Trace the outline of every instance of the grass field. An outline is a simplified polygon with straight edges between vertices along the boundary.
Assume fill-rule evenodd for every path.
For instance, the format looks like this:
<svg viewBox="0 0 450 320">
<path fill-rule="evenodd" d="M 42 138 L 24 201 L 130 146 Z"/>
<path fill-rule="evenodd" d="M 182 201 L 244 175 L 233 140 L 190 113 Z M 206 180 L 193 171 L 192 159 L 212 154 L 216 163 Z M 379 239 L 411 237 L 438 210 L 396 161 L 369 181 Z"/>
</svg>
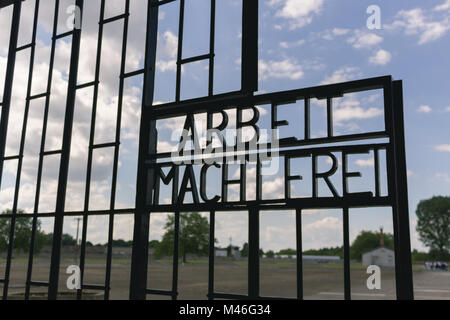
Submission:
<svg viewBox="0 0 450 320">
<path fill-rule="evenodd" d="M 344 284 L 343 265 L 336 263 L 304 263 L 303 270 L 303 287 L 304 299 L 329 299 L 338 300 L 343 299 Z M 295 298 L 297 294 L 296 273 L 296 260 L 268 260 L 262 259 L 260 265 L 260 290 L 262 296 Z M 200 260 L 192 260 L 185 264 L 179 263 L 178 299 L 206 299 L 208 287 L 208 262 L 205 258 Z M 395 279 L 394 268 L 382 268 L 382 282 L 380 290 L 367 290 L 366 283 L 368 275 L 365 268 L 359 263 L 352 263 L 351 271 L 352 299 L 395 299 Z M 215 292 L 247 294 L 247 261 L 218 260 L 215 265 Z M 414 265 L 414 275 L 415 295 L 416 299 L 450 299 L 450 272 L 433 272 L 425 271 L 421 265 Z M 113 259 L 111 273 L 111 299 L 127 299 L 129 294 L 130 260 L 126 259 Z M 169 259 L 163 260 L 151 260 L 149 268 L 147 288 L 170 290 L 172 286 L 172 265 Z M 16 299 L 21 298 L 24 291 L 27 266 L 27 258 L 20 257 L 13 260 L 11 267 L 11 276 L 9 298 Z M 85 277 L 84 284 L 104 284 L 105 274 L 105 259 L 97 257 L 88 257 L 86 261 Z M 66 282 L 69 275 L 65 273 L 67 266 L 74 263 L 73 259 L 66 257 L 62 260 L 59 285 L 62 299 L 70 299 L 75 295 L 66 288 Z M 47 282 L 49 271 L 49 259 L 38 259 L 34 262 L 32 280 Z M 103 291 L 86 291 L 88 299 L 103 299 Z M 45 298 L 46 288 L 33 287 L 32 292 L 39 293 L 40 298 Z M 5 260 L 0 260 L 0 274 L 4 274 Z M 169 297 L 149 295 L 147 299 L 168 299 Z"/>
</svg>

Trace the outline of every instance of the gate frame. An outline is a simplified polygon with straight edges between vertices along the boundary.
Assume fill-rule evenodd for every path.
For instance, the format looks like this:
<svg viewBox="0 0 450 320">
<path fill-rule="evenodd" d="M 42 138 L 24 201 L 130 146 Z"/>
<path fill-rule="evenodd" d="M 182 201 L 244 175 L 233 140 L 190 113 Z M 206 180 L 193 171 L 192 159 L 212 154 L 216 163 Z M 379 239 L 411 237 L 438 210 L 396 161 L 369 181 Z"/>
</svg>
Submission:
<svg viewBox="0 0 450 320">
<path fill-rule="evenodd" d="M 144 300 L 147 294 L 165 294 L 177 299 L 178 264 L 174 263 L 172 290 L 167 292 L 147 289 L 148 243 L 150 212 L 147 205 L 153 186 L 147 182 L 154 180 L 154 171 L 149 173 L 147 159 L 148 154 L 156 154 L 156 118 L 163 113 L 179 115 L 182 109 L 193 110 L 195 104 L 225 104 L 231 101 L 252 100 L 258 88 L 258 0 L 243 0 L 242 50 L 241 91 L 227 94 L 213 95 L 210 87 L 208 97 L 182 101 L 178 98 L 176 102 L 164 110 L 158 108 L 152 111 L 155 76 L 156 48 L 159 6 L 176 0 L 148 0 L 145 64 L 142 72 L 144 76 L 144 90 L 140 128 L 138 174 L 136 188 L 135 224 L 134 229 L 130 289 L 130 299 Z M 390 77 L 385 77 L 391 84 L 387 87 L 388 93 L 385 97 L 385 105 L 391 106 L 386 128 L 392 135 L 388 145 L 388 189 L 394 203 L 392 207 L 394 232 L 396 283 L 397 299 L 402 300 L 413 299 L 413 289 L 409 221 L 405 143 L 404 130 L 402 81 L 392 81 Z M 30 295 L 30 285 L 48 286 L 49 299 L 57 299 L 59 276 L 62 230 L 65 213 L 64 207 L 66 192 L 75 99 L 77 79 L 81 29 L 75 29 L 59 36 L 72 35 L 72 43 L 68 89 L 62 145 L 58 183 L 49 284 L 31 282 L 31 268 L 34 243 L 32 239 L 26 287 L 26 297 Z M 22 0 L 8 0 L 2 2 L 0 7 L 13 6 L 12 23 L 0 124 L 0 188 L 4 162 L 12 157 L 5 157 L 5 148 L 14 73 L 16 52 L 26 47 L 17 48 Z M 259 209 L 251 209 L 249 213 L 249 261 L 248 296 L 214 293 L 214 246 L 210 246 L 208 298 L 261 298 L 259 292 Z M 343 207 L 344 255 L 345 298 L 350 299 L 350 278 L 348 226 L 348 207 Z M 8 247 L 5 278 L 0 280 L 4 284 L 3 299 L 7 298 L 13 244 L 11 240 Z M 297 261 L 301 261 L 301 208 L 296 208 L 297 248 Z M 175 258 L 178 258 L 178 234 L 180 213 L 184 208 L 180 206 L 175 212 Z M 210 209 L 210 240 L 214 243 L 214 232 L 215 210 Z M 10 240 L 14 238 L 14 229 L 17 207 L 11 216 Z M 23 155 L 24 139 L 22 139 L 19 156 L 15 157 L 21 166 Z M 297 281 L 302 282 L 302 266 L 300 262 L 297 266 Z M 20 172 L 16 178 L 15 198 L 17 198 L 20 179 Z M 84 0 L 75 0 L 75 4 L 81 8 L 81 15 Z M 297 288 L 299 299 L 303 296 L 302 286 Z M 211 65 L 214 54 L 213 45 L 209 56 Z M 215 11 L 215 0 L 211 0 L 211 11 Z M 37 212 L 33 216 L 33 225 L 36 226 Z M 83 234 L 86 234 L 87 223 L 83 223 Z M 34 44 L 30 44 L 32 51 L 31 56 L 34 57 Z M 178 59 L 178 69 L 182 62 L 180 53 Z M 109 288 L 105 288 L 105 298 L 108 297 Z M 212 31 L 210 40 L 214 44 L 214 35 Z M 26 122 L 24 122 L 22 137 L 26 130 Z M 110 243 L 107 254 L 111 254 Z M 30 75 L 33 69 L 30 62 Z M 212 19 L 212 30 L 214 27 L 214 19 Z M 77 296 L 81 298 L 81 290 Z M 286 92 L 278 94 L 290 94 Z"/>
</svg>

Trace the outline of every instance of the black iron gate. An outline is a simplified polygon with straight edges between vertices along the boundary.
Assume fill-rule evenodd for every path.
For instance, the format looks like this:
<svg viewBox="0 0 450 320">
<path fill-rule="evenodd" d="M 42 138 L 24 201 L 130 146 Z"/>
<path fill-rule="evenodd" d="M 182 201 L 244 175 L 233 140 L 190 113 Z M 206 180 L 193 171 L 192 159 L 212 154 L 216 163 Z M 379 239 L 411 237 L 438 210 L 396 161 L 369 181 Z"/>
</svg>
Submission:
<svg viewBox="0 0 450 320">
<path fill-rule="evenodd" d="M 206 211 L 210 213 L 210 236 L 208 298 L 252 299 L 261 298 L 259 287 L 259 216 L 261 210 L 295 210 L 297 236 L 297 299 L 303 299 L 301 212 L 313 208 L 342 208 L 343 224 L 345 299 L 351 299 L 349 240 L 349 208 L 387 206 L 392 208 L 395 243 L 396 288 L 398 299 L 413 299 L 403 119 L 402 81 L 392 81 L 390 76 L 261 95 L 253 95 L 258 89 L 258 0 L 243 0 L 242 25 L 241 90 L 224 94 L 214 94 L 214 75 L 216 0 L 211 0 L 209 53 L 187 58 L 183 55 L 184 14 L 185 0 L 179 0 L 179 35 L 176 65 L 175 102 L 154 105 L 155 67 L 159 7 L 178 0 L 147 0 L 145 60 L 143 68 L 131 71 L 125 70 L 130 0 L 125 0 L 123 13 L 105 19 L 105 0 L 101 0 L 95 72 L 93 81 L 79 84 L 78 75 L 84 71 L 79 68 L 80 42 L 84 28 L 59 33 L 57 16 L 61 13 L 60 0 L 55 0 L 47 90 L 36 94 L 31 93 L 39 9 L 43 0 L 1 1 L 0 7 L 11 8 L 11 27 L 4 93 L 1 103 L 0 150 L 0 180 L 6 161 L 17 161 L 17 170 L 12 211 L 0 217 L 11 221 L 5 271 L 0 280 L 3 285 L 3 300 L 8 296 L 16 219 L 32 217 L 33 221 L 26 280 L 25 300 L 29 298 L 31 286 L 48 287 L 48 299 L 57 299 L 58 291 L 64 218 L 70 216 L 83 216 L 80 257 L 81 287 L 76 294 L 80 300 L 85 289 L 103 291 L 105 299 L 109 299 L 110 288 L 114 216 L 125 213 L 134 213 L 134 227 L 130 290 L 130 299 L 145 299 L 148 294 L 169 296 L 176 300 L 178 293 L 178 257 L 180 213 L 190 211 Z M 255 124 L 243 121 L 242 112 L 247 109 L 256 110 L 255 106 L 264 104 L 272 106 L 272 130 L 286 123 L 276 120 L 277 105 L 304 101 L 304 140 L 282 139 L 279 144 L 279 157 L 285 165 L 285 194 L 283 199 L 271 200 L 263 199 L 261 177 L 262 151 L 272 149 L 273 145 L 246 147 L 247 155 L 241 161 L 241 177 L 237 180 L 227 180 L 227 156 L 216 156 L 216 166 L 222 170 L 222 194 L 211 201 L 205 193 L 203 180 L 199 198 L 191 163 L 175 164 L 170 153 L 157 152 L 157 121 L 178 116 L 193 120 L 193 114 L 206 113 L 210 129 L 214 114 L 233 109 L 238 114 L 236 128 Z M 215 211 L 234 211 L 248 211 L 249 226 L 248 295 L 215 292 L 214 287 L 214 263 Z M 116 209 L 115 204 L 120 141 L 121 115 L 125 79 L 138 75 L 144 76 L 140 129 L 139 152 L 135 208 Z M 106 143 L 95 143 L 94 135 L 100 72 L 103 26 L 114 21 L 123 21 L 123 28 L 117 120 L 114 141 Z M 83 211 L 66 211 L 65 206 L 75 102 L 77 90 L 93 87 L 92 111 L 84 205 Z M 352 93 L 376 89 L 382 90 L 384 99 L 384 130 L 357 134 L 339 135 L 333 129 L 333 99 Z M 164 291 L 147 287 L 149 220 L 152 212 L 173 212 L 175 216 L 175 229 L 172 290 Z M 30 102 L 38 99 L 45 101 L 45 108 L 39 158 L 34 211 L 27 214 L 17 211 L 25 140 Z M 51 96 L 52 76 L 57 40 L 72 37 L 62 144 L 59 150 L 46 150 L 47 119 Z M 102 285 L 83 282 L 87 236 L 88 218 L 95 215 L 109 215 L 107 255 L 105 280 Z M 8 122 L 10 110 L 15 107 L 12 103 L 13 84 L 16 54 L 24 49 L 30 52 L 27 93 L 18 155 L 5 155 L 5 150 L 8 127 L 17 124 Z M 110 205 L 108 210 L 93 210 L 89 208 L 93 151 L 112 147 L 114 154 Z M 54 217 L 53 241 L 48 282 L 32 281 L 32 274 L 37 220 L 41 217 Z M 372 151 L 375 156 L 375 193 L 349 193 L 346 179 L 359 173 L 345 172 L 347 155 Z M 209 64 L 208 95 L 202 98 L 181 100 L 182 65 L 203 60 Z M 38 212 L 43 162 L 46 156 L 60 155 L 55 212 L 47 213 Z M 313 181 L 312 198 L 296 198 L 290 196 L 290 181 L 301 179 L 290 174 L 290 158 L 311 157 L 313 164 Z M 333 191 L 328 179 L 337 169 L 337 160 L 332 152 L 342 152 L 343 174 L 343 195 L 333 193 L 333 197 L 318 197 L 316 180 L 323 179 Z M 310 102 L 313 98 L 327 101 L 327 136 L 320 138 L 311 136 Z M 21 8 L 26 3 L 34 2 L 33 29 L 30 43 L 18 46 L 19 27 L 21 22 Z M 250 152 L 256 153 L 256 200 L 247 200 L 245 196 L 245 165 L 251 161 L 247 157 Z M 379 163 L 380 151 L 386 151 L 388 195 L 382 195 L 380 191 Z M 172 181 L 174 190 L 170 204 L 158 204 L 160 180 L 167 184 Z M 319 173 L 314 166 L 319 156 L 328 156 L 334 164 L 329 172 Z M 239 184 L 241 193 L 239 201 L 227 201 L 227 189 L 229 184 Z M 86 0 L 77 0 L 72 2 L 78 8 L 82 18 Z M 182 185 L 178 187 L 179 167 L 185 167 Z M 185 192 L 192 193 L 193 203 L 183 203 Z M 202 164 L 202 179 L 210 165 Z M 162 171 L 162 167 L 172 167 L 167 177 Z M 359 142 L 348 145 L 338 145 L 345 142 Z"/>
</svg>

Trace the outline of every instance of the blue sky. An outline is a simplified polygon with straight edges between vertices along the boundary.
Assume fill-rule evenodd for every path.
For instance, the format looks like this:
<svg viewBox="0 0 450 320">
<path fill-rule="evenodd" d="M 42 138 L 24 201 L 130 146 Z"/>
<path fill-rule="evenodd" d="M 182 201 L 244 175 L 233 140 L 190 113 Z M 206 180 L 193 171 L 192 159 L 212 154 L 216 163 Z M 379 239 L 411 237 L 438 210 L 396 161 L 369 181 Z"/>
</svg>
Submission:
<svg viewBox="0 0 450 320">
<path fill-rule="evenodd" d="M 416 221 L 414 211 L 419 201 L 437 195 L 448 195 L 450 186 L 450 147 L 448 123 L 450 115 L 449 82 L 450 66 L 450 1 L 402 1 L 260 0 L 259 25 L 259 94 L 392 74 L 394 79 L 403 80 L 409 201 L 413 248 L 424 249 L 414 229 Z M 240 86 L 241 0 L 217 1 L 215 77 L 215 93 L 238 90 Z M 117 207 L 132 207 L 134 202 L 140 99 L 142 94 L 142 76 L 128 79 L 125 85 Z M 99 111 L 96 130 L 96 142 L 108 142 L 114 138 L 121 45 L 122 21 L 105 26 L 99 93 Z M 178 1 L 160 8 L 155 101 L 160 103 L 172 101 L 174 96 L 176 50 L 178 41 Z M 66 206 L 74 210 L 82 210 L 92 95 L 92 88 L 78 91 L 68 191 L 71 195 Z M 338 103 L 340 132 L 356 132 L 376 129 L 382 117 L 378 111 L 382 107 L 380 96 L 375 92 L 367 95 L 354 96 Z M 207 0 L 187 1 L 183 53 L 183 58 L 209 53 L 209 5 Z M 334 211 L 315 211 L 304 215 L 304 248 L 342 245 L 341 215 Z M 71 38 L 57 40 L 57 56 L 51 100 L 49 150 L 58 146 L 65 92 L 67 63 Z M 276 250 L 295 245 L 295 230 L 292 212 L 280 213 L 263 213 L 261 221 L 261 241 L 263 248 Z M 33 199 L 37 150 L 31 146 L 39 143 L 42 105 L 38 100 L 31 117 L 26 154 L 19 203 L 25 208 L 33 208 L 29 198 Z M 93 81 L 98 23 L 98 1 L 89 1 L 82 29 L 80 83 Z M 142 69 L 145 18 L 144 1 L 132 1 L 126 65 L 127 72 Z M 112 156 L 111 149 L 95 153 L 90 208 L 106 208 L 109 202 Z M 42 1 L 47 10 L 41 10 L 38 37 L 38 70 L 33 79 L 33 93 L 40 93 L 40 84 L 46 83 L 51 26 L 51 2 Z M 10 117 L 17 120 L 9 129 L 7 148 L 12 155 L 18 142 L 23 112 L 28 57 L 26 49 L 18 58 L 17 84 L 14 88 L 16 106 Z M 377 230 L 382 224 L 387 232 L 393 231 L 389 209 L 352 210 L 350 222 L 352 240 L 363 229 Z M 202 62 L 185 65 L 182 77 L 182 99 L 203 96 L 207 93 L 207 63 Z M 216 229 L 220 244 L 228 244 L 230 236 L 239 245 L 246 241 L 246 216 L 237 214 L 232 217 L 218 214 Z M 60 160 L 55 157 L 44 162 L 45 190 L 41 197 L 41 209 L 51 211 L 57 175 L 50 169 Z M 12 161 L 6 165 L 0 193 L 0 209 L 11 207 L 11 196 L 16 164 Z M 25 44 L 30 37 L 32 9 L 31 1 L 25 1 L 20 37 L 21 44 Z M 183 124 L 184 118 L 159 124 L 159 142 L 169 144 L 172 132 Z M 368 30 L 366 22 L 370 15 L 366 12 L 369 5 L 378 5 L 381 11 L 381 30 Z M 7 53 L 7 32 L 0 35 L 0 80 L 2 85 Z M 371 173 L 371 155 L 354 159 L 351 165 L 363 173 Z M 131 237 L 131 217 L 127 216 L 117 227 L 116 237 Z M 108 0 L 105 17 L 114 16 L 123 12 L 123 1 Z M 92 241 L 105 242 L 104 220 L 92 228 Z M 74 1 L 64 0 L 61 4 L 58 32 L 64 32 L 66 18 L 65 9 Z M 164 214 L 153 217 L 155 227 L 151 237 L 161 237 Z M 279 180 L 275 176 L 267 181 L 267 192 L 279 189 Z M 2 28 L 8 29 L 8 12 L 2 9 L 0 21 Z M 317 102 L 317 135 L 324 129 L 319 124 L 323 110 Z M 270 113 L 262 107 L 261 124 L 267 125 Z M 279 117 L 295 118 L 295 111 L 282 110 Z M 293 134 L 298 129 L 293 119 L 290 128 L 285 129 L 284 134 Z M 67 220 L 67 232 L 74 232 L 76 224 Z"/>
</svg>

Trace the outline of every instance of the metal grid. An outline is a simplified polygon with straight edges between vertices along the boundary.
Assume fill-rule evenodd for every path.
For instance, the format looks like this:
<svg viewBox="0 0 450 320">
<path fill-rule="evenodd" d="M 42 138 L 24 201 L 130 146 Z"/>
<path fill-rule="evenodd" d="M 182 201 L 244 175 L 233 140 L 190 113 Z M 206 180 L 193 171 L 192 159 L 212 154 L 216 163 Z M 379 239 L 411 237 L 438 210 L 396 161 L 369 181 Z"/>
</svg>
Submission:
<svg viewBox="0 0 450 320">
<path fill-rule="evenodd" d="M 141 180 L 144 195 L 148 195 L 145 212 L 175 212 L 177 222 L 180 212 L 210 212 L 210 237 L 214 240 L 215 211 L 248 211 L 249 224 L 248 295 L 218 292 L 214 291 L 214 250 L 211 244 L 209 259 L 209 298 L 242 299 L 280 299 L 280 297 L 261 297 L 259 287 L 260 280 L 259 253 L 259 222 L 260 212 L 264 210 L 296 210 L 297 250 L 297 299 L 303 299 L 303 289 L 301 216 L 302 210 L 313 209 L 341 209 L 343 220 L 344 274 L 344 299 L 351 300 L 349 222 L 349 209 L 364 207 L 392 207 L 395 247 L 396 285 L 397 299 L 412 299 L 412 285 L 409 236 L 408 205 L 405 191 L 406 179 L 403 127 L 402 81 L 393 81 L 390 76 L 348 82 L 275 93 L 235 98 L 225 98 L 220 101 L 187 103 L 180 105 L 169 104 L 154 106 L 148 119 L 166 119 L 173 115 L 191 117 L 197 113 L 217 113 L 229 109 L 235 109 L 239 112 L 252 106 L 270 105 L 274 114 L 278 105 L 300 101 L 304 101 L 305 119 L 304 117 L 305 138 L 301 140 L 281 139 L 279 155 L 285 162 L 285 196 L 281 199 L 262 199 L 262 183 L 260 173 L 256 173 L 256 200 L 246 200 L 243 186 L 245 179 L 245 167 L 250 161 L 241 162 L 241 174 L 239 180 L 228 180 L 228 171 L 225 156 L 209 157 L 209 164 L 213 159 L 222 165 L 222 200 L 218 202 L 210 201 L 186 203 L 174 196 L 171 204 L 158 204 L 160 180 L 167 185 L 172 181 L 175 190 L 179 189 L 177 184 L 179 173 L 178 167 L 174 165 L 170 152 L 149 152 L 139 161 L 146 164 L 140 176 L 147 174 L 148 184 Z M 343 197 L 338 196 L 331 185 L 328 185 L 334 195 L 330 197 L 318 197 L 317 180 L 327 176 L 316 174 L 317 158 L 322 155 L 328 155 L 334 159 L 334 166 L 337 170 L 337 159 L 333 156 L 333 152 L 342 152 L 342 166 L 347 168 L 347 156 L 356 153 L 366 153 L 373 150 L 375 161 L 375 195 L 361 193 L 354 196 L 347 191 L 346 178 L 352 175 L 343 176 Z M 384 122 L 385 130 L 358 134 L 335 134 L 332 125 L 332 99 L 351 93 L 361 92 L 375 89 L 383 89 L 384 103 Z M 290 181 L 299 178 L 290 175 L 290 160 L 295 158 L 312 156 L 314 160 L 312 168 L 313 186 L 311 198 L 292 198 L 289 191 Z M 310 101 L 315 98 L 327 100 L 327 136 L 323 138 L 312 137 L 311 132 Z M 388 195 L 382 195 L 380 179 L 380 151 L 386 151 Z M 240 200 L 231 202 L 226 201 L 226 192 L 228 184 L 240 184 Z M 386 139 L 390 142 L 376 142 L 353 145 L 319 146 L 330 143 L 375 140 Z M 172 291 L 163 292 L 156 290 L 147 289 L 146 293 L 171 295 L 175 299 L 177 293 L 175 278 Z M 261 159 L 259 155 L 256 164 L 257 172 L 261 170 Z M 166 176 L 160 168 L 173 167 Z M 186 162 L 186 170 L 192 170 L 193 163 Z M 179 194 L 187 192 L 186 186 L 181 185 Z M 174 252 L 178 251 L 177 239 L 175 239 Z M 174 271 L 178 260 L 174 256 Z M 272 147 L 269 142 L 267 149 Z"/>
<path fill-rule="evenodd" d="M 77 291 L 77 298 L 81 299 L 85 289 L 103 291 L 106 300 L 110 294 L 112 247 L 114 218 L 116 214 L 133 213 L 135 218 L 130 288 L 130 299 L 145 299 L 148 294 L 169 296 L 176 300 L 178 295 L 178 257 L 180 213 L 187 211 L 210 211 L 210 236 L 208 298 L 247 299 L 261 298 L 259 287 L 259 210 L 271 209 L 276 210 L 294 209 L 296 213 L 297 247 L 297 299 L 303 299 L 301 211 L 310 208 L 339 208 L 343 209 L 345 299 L 351 299 L 348 210 L 353 207 L 392 206 L 395 243 L 397 299 L 413 299 L 409 231 L 403 127 L 402 93 L 401 81 L 394 81 L 389 77 L 369 79 L 347 83 L 254 96 L 258 86 L 258 0 L 243 0 L 241 91 L 214 95 L 214 57 L 216 0 L 211 0 L 209 53 L 198 56 L 183 58 L 184 10 L 186 0 L 180 0 L 175 102 L 157 106 L 153 104 L 158 18 L 159 7 L 177 0 L 148 0 L 147 12 L 145 65 L 143 69 L 125 72 L 130 0 L 125 0 L 125 13 L 105 19 L 105 0 L 101 0 L 94 82 L 77 84 L 78 68 L 82 30 L 76 29 L 59 34 L 57 29 L 60 0 L 56 0 L 50 58 L 50 68 L 46 92 L 31 96 L 38 15 L 40 0 L 35 0 L 32 42 L 17 48 L 22 2 L 10 0 L 1 5 L 13 5 L 12 25 L 1 118 L 0 139 L 0 180 L 5 161 L 14 160 L 18 161 L 12 214 L 0 217 L 11 221 L 6 268 L 3 283 L 3 299 L 7 299 L 8 293 L 15 224 L 17 218 L 33 217 L 33 224 L 27 272 L 25 299 L 29 298 L 31 286 L 48 287 L 48 299 L 57 299 L 64 217 L 83 215 L 80 261 L 82 279 L 84 275 L 88 219 L 94 215 L 109 215 L 105 284 L 87 284 L 82 280 L 82 289 Z M 389 196 L 380 197 L 378 174 L 376 180 L 376 195 L 372 198 L 312 198 L 307 201 L 290 198 L 288 193 L 283 201 L 261 200 L 261 180 L 257 181 L 257 201 L 248 201 L 241 195 L 240 201 L 231 203 L 216 203 L 160 205 L 152 201 L 158 190 L 154 190 L 162 160 L 169 155 L 156 152 L 156 120 L 204 112 L 210 114 L 229 108 L 240 110 L 263 103 L 275 105 L 296 100 L 305 100 L 305 141 L 285 141 L 282 147 L 295 147 L 378 138 L 389 138 L 389 143 L 340 147 L 324 147 L 305 150 L 299 149 L 282 151 L 281 155 L 288 159 L 308 152 L 315 155 L 336 150 L 344 150 L 349 153 L 361 150 L 374 150 L 377 159 L 379 150 L 386 150 L 388 160 Z M 248 295 L 222 293 L 214 291 L 214 248 L 216 211 L 243 210 L 248 210 L 249 222 Z M 125 78 L 144 75 L 140 132 L 136 208 L 115 209 L 122 109 Z M 94 140 L 104 24 L 123 20 L 123 29 L 117 121 L 114 142 L 95 144 Z M 77 212 L 65 211 L 65 204 L 76 91 L 91 86 L 94 91 L 91 120 L 84 205 L 84 210 Z M 334 136 L 332 126 L 332 99 L 345 93 L 376 89 L 384 89 L 385 131 L 354 135 Z M 147 288 L 149 218 L 152 212 L 175 212 L 175 226 L 172 289 L 167 291 Z M 25 139 L 30 101 L 45 97 L 45 108 L 39 158 L 37 185 L 33 215 L 19 214 L 17 206 Z M 62 148 L 58 150 L 45 150 L 45 145 L 56 40 L 72 36 L 68 91 L 65 112 Z M 5 157 L 5 149 L 16 52 L 30 49 L 30 61 L 27 94 L 19 154 Z M 89 210 L 89 199 L 91 183 L 93 151 L 101 148 L 114 148 L 112 183 L 109 210 Z M 34 244 L 37 221 L 40 217 L 55 217 L 49 282 L 32 282 Z M 209 61 L 208 96 L 182 101 L 180 97 L 182 65 L 202 60 Z M 60 155 L 56 208 L 54 213 L 40 213 L 38 208 L 44 157 L 52 155 Z M 310 99 L 314 97 L 327 100 L 327 138 L 310 138 Z M 75 0 L 75 4 L 83 11 L 84 0 Z M 234 181 L 221 181 L 225 185 Z"/>
</svg>

